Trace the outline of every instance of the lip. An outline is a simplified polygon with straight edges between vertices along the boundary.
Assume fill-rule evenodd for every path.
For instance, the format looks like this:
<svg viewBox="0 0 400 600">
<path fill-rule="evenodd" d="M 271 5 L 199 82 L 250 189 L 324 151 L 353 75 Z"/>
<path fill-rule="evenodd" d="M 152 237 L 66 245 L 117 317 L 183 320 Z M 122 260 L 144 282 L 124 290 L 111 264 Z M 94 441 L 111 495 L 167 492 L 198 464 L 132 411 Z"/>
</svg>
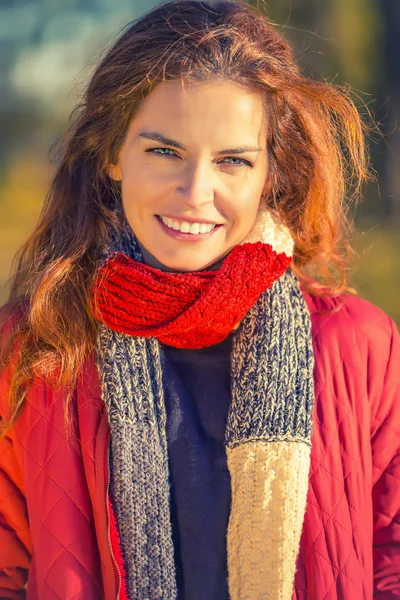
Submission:
<svg viewBox="0 0 400 600">
<path fill-rule="evenodd" d="M 222 225 L 217 223 L 215 228 L 209 232 L 196 234 L 184 233 L 178 230 L 172 229 L 166 226 L 158 215 L 156 215 L 156 219 L 160 225 L 160 226 L 167 234 L 176 239 L 179 240 L 192 243 L 202 241 L 212 236 Z"/>
<path fill-rule="evenodd" d="M 180 222 L 198 223 L 202 224 L 223 225 L 220 223 L 204 219 L 196 219 L 188 217 L 180 217 L 163 214 L 162 216 L 166 218 Z M 160 215 L 155 215 L 159 218 L 160 218 Z"/>
</svg>

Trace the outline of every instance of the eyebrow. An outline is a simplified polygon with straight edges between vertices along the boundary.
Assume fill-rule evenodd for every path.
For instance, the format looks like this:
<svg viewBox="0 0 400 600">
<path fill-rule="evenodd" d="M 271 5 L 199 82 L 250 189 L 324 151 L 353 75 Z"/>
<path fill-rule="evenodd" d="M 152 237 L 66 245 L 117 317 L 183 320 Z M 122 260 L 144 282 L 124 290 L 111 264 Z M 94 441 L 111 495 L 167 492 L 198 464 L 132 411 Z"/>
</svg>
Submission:
<svg viewBox="0 0 400 600">
<path fill-rule="evenodd" d="M 184 145 L 179 142 L 165 136 L 157 132 L 147 131 L 142 131 L 138 136 L 138 137 L 147 139 L 159 142 L 166 145 L 175 147 L 184 150 L 186 149 Z M 259 152 L 265 149 L 257 147 L 254 146 L 246 145 L 236 148 L 230 148 L 219 151 L 216 153 L 217 155 L 228 154 L 240 154 L 248 152 Z"/>
</svg>

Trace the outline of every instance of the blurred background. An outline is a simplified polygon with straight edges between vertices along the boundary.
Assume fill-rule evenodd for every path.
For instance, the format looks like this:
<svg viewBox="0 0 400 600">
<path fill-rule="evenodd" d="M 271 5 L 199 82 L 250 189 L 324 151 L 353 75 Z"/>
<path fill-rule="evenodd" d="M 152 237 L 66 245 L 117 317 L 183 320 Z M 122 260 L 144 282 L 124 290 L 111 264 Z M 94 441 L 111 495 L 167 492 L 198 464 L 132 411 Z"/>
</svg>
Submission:
<svg viewBox="0 0 400 600">
<path fill-rule="evenodd" d="M 50 147 L 67 125 L 70 112 L 78 100 L 100 55 L 113 41 L 122 27 L 160 2 L 153 0 L 0 0 L 0 305 L 6 300 L 11 262 L 16 250 L 31 231 L 39 212 L 54 165 L 49 154 Z M 372 114 L 382 134 L 372 133 L 370 140 L 371 159 L 378 177 L 365 190 L 364 197 L 355 214 L 357 230 L 354 235 L 354 246 L 358 253 L 351 281 L 361 295 L 379 306 L 400 324 L 400 0 L 268 0 L 256 0 L 248 4 L 258 5 L 279 28 L 293 46 L 298 60 L 307 74 L 339 84 L 352 86 L 363 117 L 368 120 L 368 113 Z"/>
</svg>

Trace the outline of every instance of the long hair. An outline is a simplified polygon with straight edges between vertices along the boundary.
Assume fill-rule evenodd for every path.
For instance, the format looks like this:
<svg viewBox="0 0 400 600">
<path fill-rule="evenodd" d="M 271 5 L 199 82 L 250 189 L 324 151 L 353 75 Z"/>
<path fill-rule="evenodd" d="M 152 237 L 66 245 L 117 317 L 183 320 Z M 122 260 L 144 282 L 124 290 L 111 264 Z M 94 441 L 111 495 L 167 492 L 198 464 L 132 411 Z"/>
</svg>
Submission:
<svg viewBox="0 0 400 600">
<path fill-rule="evenodd" d="M 9 416 L 3 419 L 3 434 L 15 421 L 23 406 L 27 391 L 35 376 L 44 376 L 58 386 L 66 386 L 70 398 L 85 356 L 95 348 L 96 322 L 92 314 L 90 298 L 93 279 L 103 245 L 107 244 L 110 228 L 119 231 L 115 208 L 121 200 L 120 186 L 107 176 L 107 167 L 115 161 L 129 124 L 148 95 L 162 81 L 208 82 L 217 79 L 230 80 L 249 92 L 259 94 L 268 116 L 268 147 L 271 183 L 267 205 L 277 211 L 291 231 L 295 241 L 293 265 L 305 288 L 314 293 L 335 295 L 347 289 L 347 274 L 351 249 L 349 238 L 351 224 L 346 216 L 349 196 L 355 198 L 368 174 L 363 127 L 356 108 L 348 93 L 323 81 L 317 81 L 304 76 L 296 64 L 290 46 L 264 15 L 240 0 L 219 1 L 212 4 L 195 0 L 175 0 L 157 7 L 128 25 L 95 70 L 81 104 L 74 110 L 69 127 L 61 139 L 59 162 L 35 229 L 14 258 L 9 300 L 2 310 L 3 335 L 0 362 L 4 368 L 14 360 L 10 385 Z"/>
</svg>

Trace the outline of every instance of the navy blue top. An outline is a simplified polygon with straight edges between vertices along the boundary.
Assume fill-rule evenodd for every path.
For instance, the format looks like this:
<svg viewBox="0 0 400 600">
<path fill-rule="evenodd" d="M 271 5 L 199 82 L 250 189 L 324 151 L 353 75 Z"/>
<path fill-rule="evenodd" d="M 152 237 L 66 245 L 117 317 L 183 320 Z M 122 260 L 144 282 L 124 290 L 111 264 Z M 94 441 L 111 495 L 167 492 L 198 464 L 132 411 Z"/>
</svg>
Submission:
<svg viewBox="0 0 400 600">
<path fill-rule="evenodd" d="M 167 416 L 167 433 L 171 487 L 171 514 L 179 600 L 229 600 L 228 585 L 226 536 L 231 502 L 230 476 L 227 465 L 224 437 L 228 412 L 231 401 L 230 376 L 230 359 L 234 331 L 222 342 L 211 347 L 193 350 L 181 349 L 161 345 L 161 354 Z"/>
</svg>

